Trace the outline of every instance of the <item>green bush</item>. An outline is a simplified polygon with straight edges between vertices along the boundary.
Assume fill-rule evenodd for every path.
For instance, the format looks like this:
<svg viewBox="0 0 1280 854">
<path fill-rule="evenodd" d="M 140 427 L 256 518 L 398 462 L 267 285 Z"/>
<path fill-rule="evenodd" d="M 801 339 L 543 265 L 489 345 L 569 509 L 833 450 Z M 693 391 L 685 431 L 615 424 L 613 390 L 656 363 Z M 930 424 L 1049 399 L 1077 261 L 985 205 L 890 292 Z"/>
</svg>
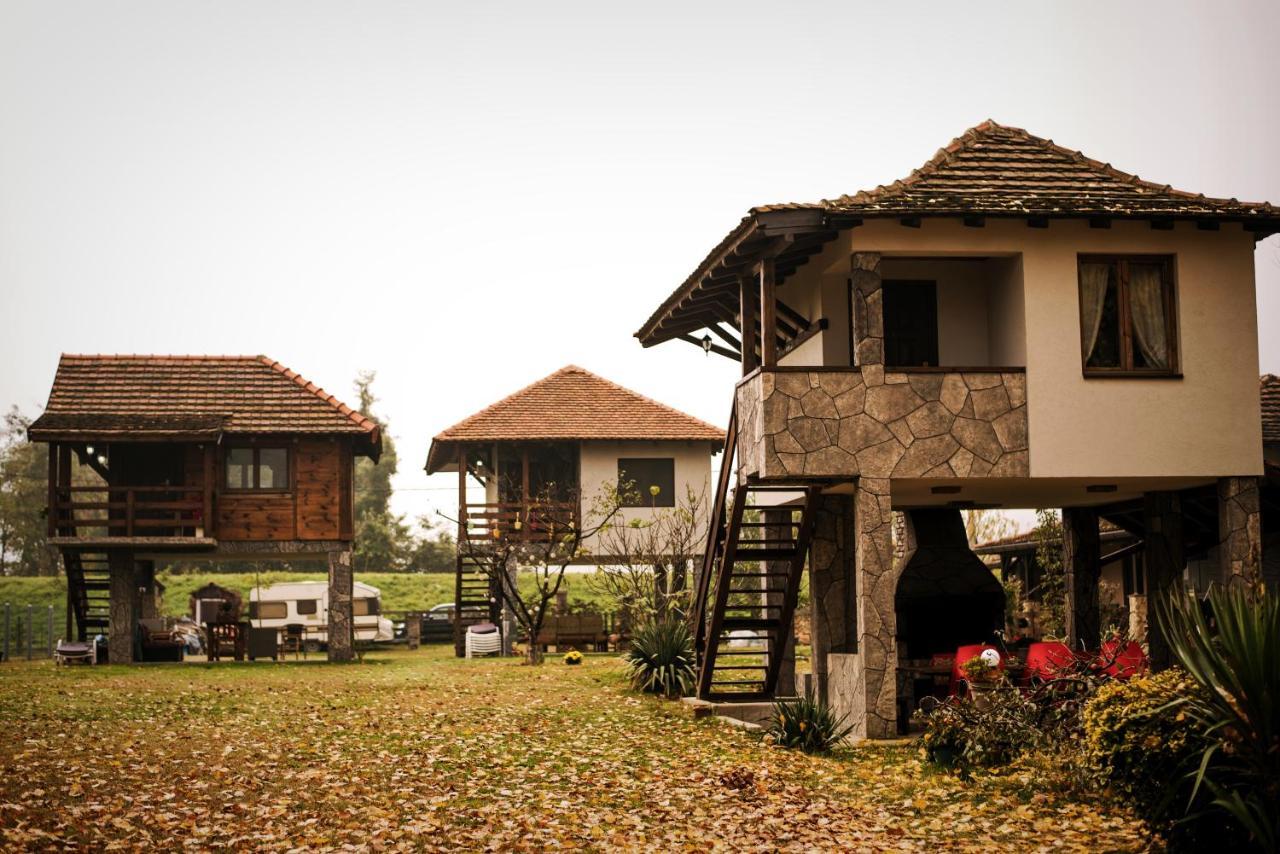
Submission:
<svg viewBox="0 0 1280 854">
<path fill-rule="evenodd" d="M 1090 771 L 1157 825 L 1164 825 L 1180 816 L 1192 789 L 1185 776 L 1194 768 L 1204 745 L 1196 725 L 1180 707 L 1182 699 L 1196 692 L 1196 683 L 1182 670 L 1172 669 L 1153 675 L 1103 685 L 1083 708 L 1083 754 Z"/>
<path fill-rule="evenodd" d="M 985 690 L 975 698 L 950 697 L 943 701 L 923 704 L 917 717 L 926 725 L 921 741 L 923 758 L 936 765 L 966 776 L 976 767 L 990 768 L 1007 765 L 1026 751 L 1049 744 L 1058 733 L 1059 728 L 1052 705 L 1039 702 L 1041 695 L 1024 693 L 1015 687 L 1002 686 Z"/>
<path fill-rule="evenodd" d="M 695 679 L 695 658 L 692 636 L 688 626 L 683 620 L 673 617 L 654 619 L 642 625 L 633 635 L 630 648 L 623 656 L 632 685 L 639 690 L 673 699 L 691 693 Z"/>
<path fill-rule="evenodd" d="M 847 737 L 853 729 L 845 716 L 837 716 L 827 705 L 816 699 L 807 697 L 798 699 L 774 702 L 772 719 L 765 732 L 776 744 L 789 748 L 798 748 L 807 753 L 827 753 Z"/>
<path fill-rule="evenodd" d="M 1216 812 L 1243 831 L 1250 846 L 1263 851 L 1280 851 L 1280 598 L 1258 587 L 1236 586 L 1211 590 L 1207 597 L 1209 617 L 1194 598 L 1178 593 L 1157 603 L 1159 624 L 1177 660 L 1200 689 L 1179 699 L 1179 712 L 1194 721 L 1205 739 L 1194 784 L 1208 793 L 1207 812 Z"/>
</svg>

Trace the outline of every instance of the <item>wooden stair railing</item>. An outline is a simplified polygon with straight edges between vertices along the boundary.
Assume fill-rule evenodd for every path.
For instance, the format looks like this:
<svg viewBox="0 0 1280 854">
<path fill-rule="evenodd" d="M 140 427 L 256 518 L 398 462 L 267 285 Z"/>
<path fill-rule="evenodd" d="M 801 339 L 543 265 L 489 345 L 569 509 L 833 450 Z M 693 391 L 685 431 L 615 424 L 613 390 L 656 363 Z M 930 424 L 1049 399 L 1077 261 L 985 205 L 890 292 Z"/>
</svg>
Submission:
<svg viewBox="0 0 1280 854">
<path fill-rule="evenodd" d="M 696 654 L 700 662 L 704 654 L 706 637 L 706 606 L 710 590 L 710 582 L 715 570 L 716 560 L 725 541 L 726 515 L 730 491 L 733 483 L 736 464 L 737 434 L 736 398 L 729 417 L 716 492 L 708 519 L 708 533 L 702 563 L 696 580 L 692 616 Z"/>
<path fill-rule="evenodd" d="M 818 486 L 740 484 L 736 491 L 727 526 L 712 558 L 707 587 L 714 574 L 714 591 L 707 590 L 703 604 L 712 599 L 699 660 L 698 697 L 708 700 L 765 700 L 777 693 L 779 675 L 792 630 L 795 609 L 821 492 Z M 802 493 L 801 504 L 758 504 L 751 499 L 767 493 Z"/>
<path fill-rule="evenodd" d="M 91 634 L 106 633 L 109 624 L 110 608 L 110 571 L 106 553 L 75 550 L 65 550 L 63 554 L 63 562 L 68 584 L 68 597 L 75 625 L 75 632 L 78 640 L 87 641 Z"/>
</svg>

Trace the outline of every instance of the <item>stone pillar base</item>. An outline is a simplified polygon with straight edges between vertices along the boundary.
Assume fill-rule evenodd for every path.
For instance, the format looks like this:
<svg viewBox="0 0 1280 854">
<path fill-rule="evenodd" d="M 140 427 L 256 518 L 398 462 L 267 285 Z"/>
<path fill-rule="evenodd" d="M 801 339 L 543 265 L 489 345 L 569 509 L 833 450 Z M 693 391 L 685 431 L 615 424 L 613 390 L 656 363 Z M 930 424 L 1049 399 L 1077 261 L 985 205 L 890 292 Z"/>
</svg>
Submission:
<svg viewBox="0 0 1280 854">
<path fill-rule="evenodd" d="M 845 717 L 847 723 L 854 726 L 849 739 L 888 739 L 898 737 L 896 721 L 887 719 L 882 715 L 875 712 L 875 698 L 869 695 L 867 676 L 862 656 L 858 654 L 843 654 L 833 653 L 827 657 L 829 705 L 837 717 Z"/>
<path fill-rule="evenodd" d="M 327 638 L 327 657 L 329 662 L 341 662 L 353 660 L 354 654 L 353 585 L 352 553 L 348 550 L 328 552 L 328 590 L 329 596 Z"/>
</svg>

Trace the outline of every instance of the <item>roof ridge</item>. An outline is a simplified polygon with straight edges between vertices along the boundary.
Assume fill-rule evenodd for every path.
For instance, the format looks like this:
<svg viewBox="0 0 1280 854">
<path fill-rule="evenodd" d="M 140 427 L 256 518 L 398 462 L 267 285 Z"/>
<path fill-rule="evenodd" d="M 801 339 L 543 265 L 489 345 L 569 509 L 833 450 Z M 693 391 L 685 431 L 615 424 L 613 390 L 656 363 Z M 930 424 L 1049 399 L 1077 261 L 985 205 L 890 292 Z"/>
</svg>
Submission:
<svg viewBox="0 0 1280 854">
<path fill-rule="evenodd" d="M 243 361 L 250 362 L 260 360 L 263 356 L 255 354 L 249 355 L 211 354 L 204 355 L 192 354 L 125 354 L 121 353 L 111 354 L 68 353 L 62 352 L 59 360 L 74 359 L 84 359 L 107 360 L 112 359 L 186 361 Z"/>
<path fill-rule="evenodd" d="M 301 387 L 332 406 L 340 413 L 347 417 L 363 429 L 371 431 L 377 431 L 381 428 L 376 422 L 341 402 L 336 397 L 281 363 L 265 355 L 260 354 L 255 358 L 265 365 L 275 370 Z"/>
<path fill-rule="evenodd" d="M 655 400 L 586 369 L 574 364 L 569 364 L 520 388 L 451 425 L 433 437 L 433 441 L 451 441 L 450 434 L 478 420 L 551 380 L 571 373 L 578 372 L 651 405 L 695 423 L 704 428 L 721 433 L 721 429 L 673 407 Z"/>
</svg>

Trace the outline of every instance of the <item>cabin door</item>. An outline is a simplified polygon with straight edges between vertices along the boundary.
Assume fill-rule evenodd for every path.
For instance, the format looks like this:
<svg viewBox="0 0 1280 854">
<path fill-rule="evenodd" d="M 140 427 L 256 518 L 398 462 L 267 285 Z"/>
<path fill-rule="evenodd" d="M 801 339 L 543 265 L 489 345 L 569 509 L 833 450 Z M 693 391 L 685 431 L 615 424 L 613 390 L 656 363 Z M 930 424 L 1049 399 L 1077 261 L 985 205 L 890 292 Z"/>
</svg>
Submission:
<svg viewBox="0 0 1280 854">
<path fill-rule="evenodd" d="M 913 280 L 885 280 L 883 284 L 884 364 L 889 367 L 937 366 L 939 362 L 938 320 L 936 282 Z"/>
</svg>

